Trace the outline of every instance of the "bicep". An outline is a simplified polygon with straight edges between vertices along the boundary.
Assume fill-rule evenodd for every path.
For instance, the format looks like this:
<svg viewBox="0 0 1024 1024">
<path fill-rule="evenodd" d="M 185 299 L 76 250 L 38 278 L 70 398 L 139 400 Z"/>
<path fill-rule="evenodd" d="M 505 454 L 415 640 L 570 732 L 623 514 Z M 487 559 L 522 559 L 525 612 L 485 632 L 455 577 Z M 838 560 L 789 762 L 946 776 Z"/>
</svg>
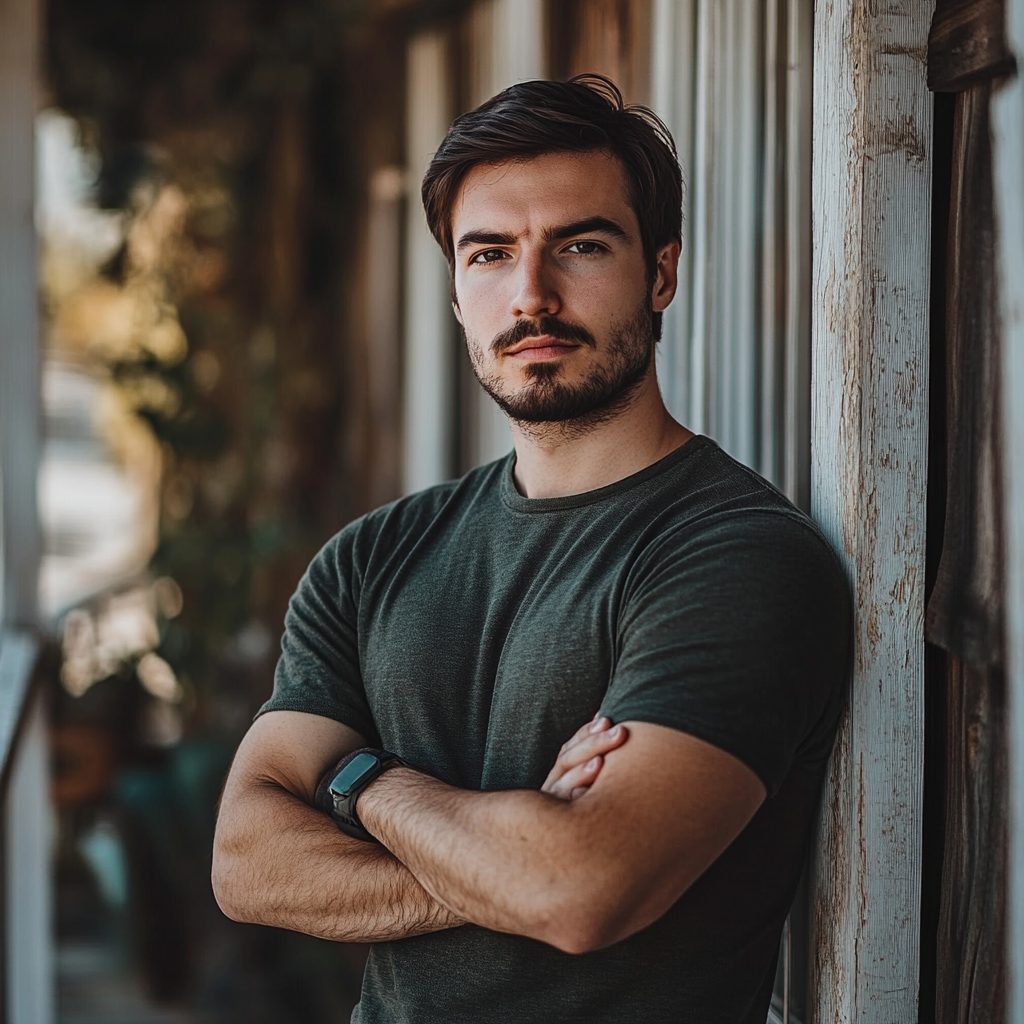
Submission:
<svg viewBox="0 0 1024 1024">
<path fill-rule="evenodd" d="M 765 799 L 766 789 L 756 774 L 736 757 L 702 740 L 672 728 L 644 722 L 628 721 L 629 738 L 625 744 L 607 755 L 603 769 L 589 792 L 577 801 L 582 812 L 586 807 L 587 829 L 610 870 L 604 875 L 608 884 L 618 888 L 622 937 L 647 926 L 662 915 L 738 836 Z"/>
<path fill-rule="evenodd" d="M 294 711 L 266 711 L 250 728 L 240 745 L 226 783 L 223 801 L 225 806 L 241 788 L 252 784 L 276 786 L 311 804 L 319 780 L 327 769 L 346 753 L 366 745 L 364 738 L 354 729 L 344 724 L 322 716 Z"/>
</svg>

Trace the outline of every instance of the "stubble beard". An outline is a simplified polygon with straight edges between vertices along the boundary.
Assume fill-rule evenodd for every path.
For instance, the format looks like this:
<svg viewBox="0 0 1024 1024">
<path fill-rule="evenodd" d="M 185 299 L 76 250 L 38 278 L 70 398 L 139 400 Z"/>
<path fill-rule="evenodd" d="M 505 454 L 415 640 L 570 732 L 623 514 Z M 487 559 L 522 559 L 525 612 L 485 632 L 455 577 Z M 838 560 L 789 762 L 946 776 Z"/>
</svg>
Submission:
<svg viewBox="0 0 1024 1024">
<path fill-rule="evenodd" d="M 654 352 L 654 336 L 651 311 L 642 304 L 628 320 L 612 329 L 604 364 L 595 367 L 586 379 L 570 384 L 559 379 L 563 374 L 563 367 L 557 362 L 528 363 L 523 370 L 529 381 L 526 386 L 513 393 L 507 392 L 501 378 L 484 375 L 480 370 L 479 348 L 467 338 L 474 373 L 483 388 L 510 419 L 533 433 L 546 433 L 545 427 L 557 425 L 560 434 L 577 436 L 614 418 L 630 405 L 649 371 Z M 596 342 L 585 328 L 571 323 L 569 333 L 572 340 L 583 341 L 596 350 Z M 543 317 L 539 324 L 551 335 L 559 338 L 558 322 Z M 501 352 L 500 336 L 491 343 L 491 350 Z"/>
</svg>

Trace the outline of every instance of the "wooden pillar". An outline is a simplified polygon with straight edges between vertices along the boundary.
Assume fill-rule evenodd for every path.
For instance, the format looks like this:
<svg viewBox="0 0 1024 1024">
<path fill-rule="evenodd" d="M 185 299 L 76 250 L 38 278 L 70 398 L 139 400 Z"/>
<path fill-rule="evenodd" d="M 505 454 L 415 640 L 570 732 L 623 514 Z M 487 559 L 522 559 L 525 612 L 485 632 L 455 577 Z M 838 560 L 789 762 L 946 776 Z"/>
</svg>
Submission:
<svg viewBox="0 0 1024 1024">
<path fill-rule="evenodd" d="M 1007 41 L 1017 60 L 1018 76 L 994 92 L 992 104 L 993 174 L 996 233 L 996 260 L 1001 320 L 1003 427 L 1004 534 L 1006 547 L 1006 642 L 1007 742 L 1009 758 L 1009 828 L 1007 950 L 1008 982 L 1006 1024 L 1024 1020 L 1024 400 L 1024 248 L 1024 77 L 1024 0 L 1005 0 Z"/>
<path fill-rule="evenodd" d="M 546 65 L 543 23 L 543 6 L 541 0 L 479 0 L 470 10 L 467 22 L 468 93 L 466 105 L 472 109 L 513 83 L 544 77 Z M 474 382 L 469 392 L 465 420 L 465 469 L 500 457 L 511 451 L 512 441 L 507 419 L 498 407 Z"/>
<path fill-rule="evenodd" d="M 36 0 L 0 0 L 0 538 L 0 621 L 8 625 L 31 626 L 36 621 L 39 536 L 36 500 L 36 474 L 40 450 L 40 397 L 37 312 L 36 255 L 34 220 L 34 123 L 37 102 L 36 67 L 38 39 Z"/>
<path fill-rule="evenodd" d="M 861 0 L 828 0 L 816 6 L 815 24 L 813 142 L 812 513 L 844 563 L 855 598 L 855 643 L 848 711 L 841 726 L 824 797 L 814 877 L 811 1006 L 817 1024 L 917 1024 L 918 1006 L 923 748 L 923 634 L 927 449 L 930 211 L 932 106 L 925 79 L 925 52 L 932 7 L 928 0 L 897 0 L 880 6 Z"/>
<path fill-rule="evenodd" d="M 36 494 L 41 429 L 34 195 L 37 90 L 38 10 L 36 0 L 0 0 L 0 834 L 0 899 L 2 914 L 0 969 L 0 1019 L 11 1024 L 51 1024 L 55 1017 L 50 906 L 48 775 L 49 752 L 42 702 L 37 696 L 26 716 L 25 701 L 37 647 L 31 633 L 38 619 L 37 586 L 40 550 Z"/>
<path fill-rule="evenodd" d="M 453 114 L 449 44 L 446 33 L 434 30 L 416 35 L 408 44 L 406 54 L 406 158 L 407 178 L 404 343 L 405 347 L 403 491 L 408 494 L 455 476 L 455 389 L 457 324 L 451 309 L 448 271 L 443 254 L 429 231 L 420 198 L 421 181 L 431 158 L 446 134 Z"/>
</svg>

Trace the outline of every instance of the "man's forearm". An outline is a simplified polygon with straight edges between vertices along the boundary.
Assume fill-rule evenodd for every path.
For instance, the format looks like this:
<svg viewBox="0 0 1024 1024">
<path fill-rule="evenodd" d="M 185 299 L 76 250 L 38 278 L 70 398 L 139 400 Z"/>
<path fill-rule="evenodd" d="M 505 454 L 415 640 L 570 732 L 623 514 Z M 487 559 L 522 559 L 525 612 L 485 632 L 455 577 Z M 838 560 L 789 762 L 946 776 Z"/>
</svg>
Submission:
<svg viewBox="0 0 1024 1024">
<path fill-rule="evenodd" d="M 213 883 L 218 902 L 229 918 L 295 930 L 333 940 L 373 942 L 402 938 L 460 925 L 462 920 L 428 894 L 404 865 L 383 847 L 342 836 L 331 820 L 271 781 L 235 785 L 219 821 L 214 851 Z"/>
<path fill-rule="evenodd" d="M 487 928 L 534 937 L 572 951 L 604 943 L 590 925 L 600 914 L 590 915 L 590 889 L 595 896 L 614 887 L 603 868 L 615 860 L 606 858 L 580 863 L 572 836 L 581 830 L 571 820 L 588 814 L 579 801 L 572 803 L 535 791 L 474 792 L 456 789 L 408 769 L 392 769 L 369 787 L 360 798 L 358 809 L 362 823 L 406 864 L 425 889 L 457 915 Z"/>
</svg>

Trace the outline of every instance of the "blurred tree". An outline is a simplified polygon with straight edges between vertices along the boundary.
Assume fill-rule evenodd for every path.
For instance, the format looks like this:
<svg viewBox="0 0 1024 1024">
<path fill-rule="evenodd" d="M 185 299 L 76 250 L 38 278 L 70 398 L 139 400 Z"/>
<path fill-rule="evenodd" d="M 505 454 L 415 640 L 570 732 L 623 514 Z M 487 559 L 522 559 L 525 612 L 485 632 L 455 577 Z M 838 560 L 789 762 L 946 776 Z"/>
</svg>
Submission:
<svg viewBox="0 0 1024 1024">
<path fill-rule="evenodd" d="M 152 573 L 174 577 L 183 592 L 180 614 L 161 621 L 159 653 L 174 669 L 185 688 L 185 738 L 166 749 L 146 748 L 138 725 L 151 701 L 134 682 L 132 665 L 95 685 L 82 701 L 60 695 L 54 714 L 66 737 L 99 741 L 75 747 L 80 759 L 102 747 L 104 773 L 88 800 L 62 809 L 62 828 L 79 832 L 105 813 L 118 824 L 127 859 L 133 951 L 152 995 L 197 1006 L 203 1020 L 287 1023 L 342 1019 L 357 997 L 362 952 L 276 931 L 235 926 L 218 915 L 209 890 L 209 849 L 215 801 L 231 751 L 268 691 L 286 601 L 318 545 L 364 507 L 346 441 L 346 367 L 351 364 L 350 280 L 357 252 L 365 92 L 383 78 L 388 94 L 401 96 L 401 75 L 375 59 L 377 30 L 366 22 L 370 3 L 347 0 L 49 0 L 47 66 L 51 101 L 75 118 L 84 144 L 99 155 L 96 202 L 126 212 L 124 243 L 93 280 L 56 312 L 62 338 L 109 375 L 119 402 L 151 432 L 161 450 L 160 534 Z M 64 836 L 68 863 L 75 863 L 75 837 Z"/>
<path fill-rule="evenodd" d="M 155 308 L 170 307 L 172 316 L 152 316 L 136 345 L 92 352 L 108 366 L 121 394 L 157 437 L 163 450 L 161 537 L 153 568 L 179 580 L 185 607 L 159 652 L 191 683 L 197 696 L 190 728 L 236 737 L 269 689 L 269 669 L 285 603 L 300 572 L 320 542 L 358 509 L 345 492 L 341 381 L 345 342 L 342 300 L 353 159 L 346 76 L 366 3 L 308 0 L 287 3 L 264 0 L 152 0 L 136 5 L 119 0 L 50 0 L 48 65 L 53 101 L 76 118 L 85 141 L 101 156 L 95 197 L 102 207 L 125 209 L 131 219 L 124 245 L 103 270 L 112 285 L 125 289 L 147 281 Z M 184 333 L 183 351 L 169 353 L 159 334 L 167 321 Z"/>
</svg>

